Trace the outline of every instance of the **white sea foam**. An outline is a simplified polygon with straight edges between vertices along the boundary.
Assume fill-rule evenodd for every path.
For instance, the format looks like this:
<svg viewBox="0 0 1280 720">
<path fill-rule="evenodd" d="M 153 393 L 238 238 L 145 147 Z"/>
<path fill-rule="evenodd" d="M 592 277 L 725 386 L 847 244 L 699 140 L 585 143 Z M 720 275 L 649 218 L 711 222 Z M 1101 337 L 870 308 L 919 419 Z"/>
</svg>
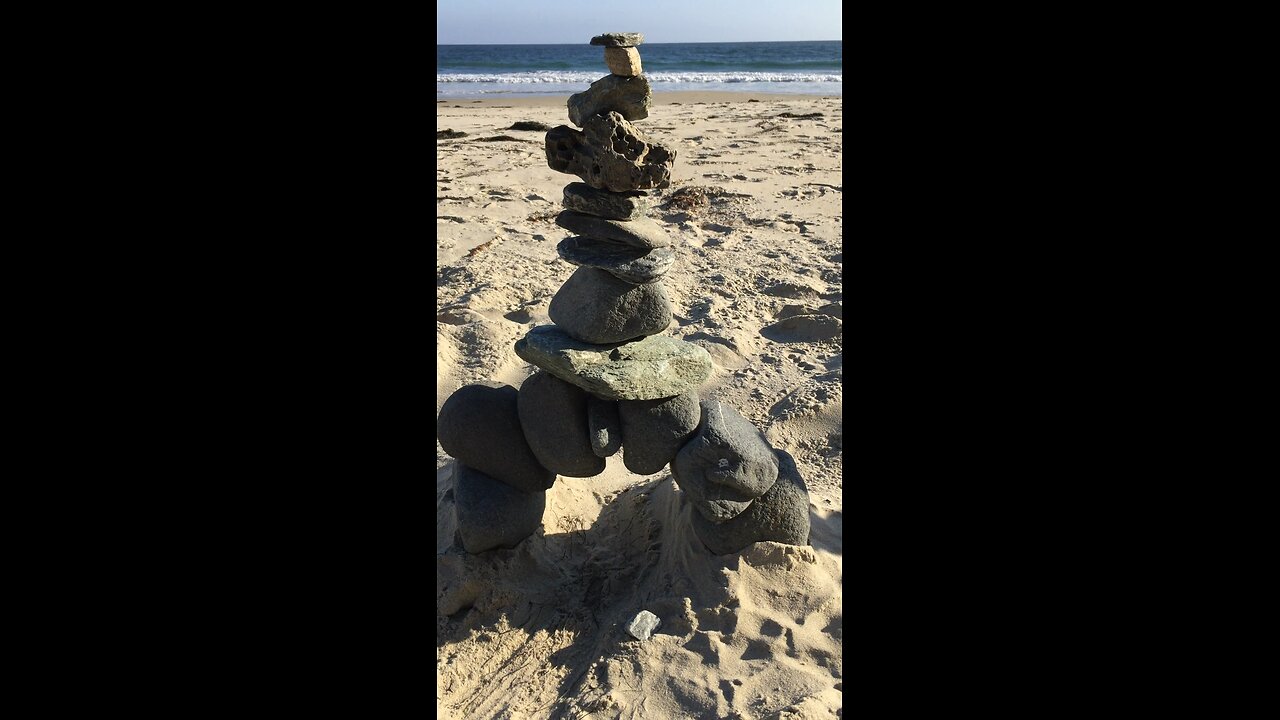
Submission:
<svg viewBox="0 0 1280 720">
<path fill-rule="evenodd" d="M 653 83 L 842 83 L 842 73 L 798 73 L 766 72 L 665 72 L 645 73 L 645 77 Z M 590 83 L 601 78 L 601 74 L 597 72 L 550 71 L 489 74 L 460 73 L 456 74 L 437 74 L 436 83 L 560 84 L 571 83 Z"/>
</svg>

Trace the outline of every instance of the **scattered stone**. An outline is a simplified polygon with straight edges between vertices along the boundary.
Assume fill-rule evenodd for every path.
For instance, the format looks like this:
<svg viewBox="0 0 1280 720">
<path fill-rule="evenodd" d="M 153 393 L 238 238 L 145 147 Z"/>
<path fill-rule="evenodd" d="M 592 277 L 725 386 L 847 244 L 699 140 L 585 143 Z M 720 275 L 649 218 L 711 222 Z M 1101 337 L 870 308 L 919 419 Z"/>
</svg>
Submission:
<svg viewBox="0 0 1280 720">
<path fill-rule="evenodd" d="M 653 400 L 622 400 L 617 403 L 624 441 L 623 463 L 633 474 L 646 475 L 658 472 L 671 461 L 696 431 L 699 424 L 701 412 L 697 391 L 690 390 L 677 396 Z"/>
<path fill-rule="evenodd" d="M 636 220 L 650 207 L 647 193 L 636 191 L 621 193 L 602 191 L 580 182 L 574 182 L 565 186 L 563 193 L 563 206 L 569 210 L 608 219 L 621 220 Z"/>
<path fill-rule="evenodd" d="M 518 411 L 525 438 L 538 462 L 553 473 L 569 477 L 591 477 L 605 470 L 606 462 L 593 451 L 588 432 L 588 396 L 585 391 L 544 371 L 539 371 L 527 378 L 521 386 L 518 397 Z"/>
<path fill-rule="evenodd" d="M 641 45 L 645 39 L 643 33 L 625 32 L 619 33 L 607 33 L 593 37 L 590 42 L 591 45 L 611 47 L 635 47 Z"/>
<path fill-rule="evenodd" d="M 790 112 L 783 112 L 776 116 L 778 117 L 798 119 L 815 118 L 825 117 L 822 112 L 814 112 L 802 114 L 794 114 Z"/>
<path fill-rule="evenodd" d="M 607 47 L 604 52 L 605 62 L 610 72 L 615 75 L 627 77 L 639 76 L 642 72 L 642 66 L 640 54 L 634 47 Z"/>
<path fill-rule="evenodd" d="M 648 249 L 671 246 L 671 239 L 667 232 L 651 218 L 643 217 L 628 221 L 608 219 L 569 210 L 565 210 L 558 214 L 555 220 L 557 225 L 588 238 L 610 241 L 635 247 Z"/>
<path fill-rule="evenodd" d="M 842 332 L 842 320 L 826 314 L 807 314 L 791 316 L 761 329 L 760 334 L 768 339 L 778 342 L 813 342 L 829 340 L 840 336 Z"/>
<path fill-rule="evenodd" d="M 437 140 L 444 139 L 451 139 L 465 137 L 467 133 L 450 129 L 448 129 L 441 131 L 437 131 Z"/>
<path fill-rule="evenodd" d="M 806 485 L 799 473 L 793 458 L 785 451 L 775 450 L 779 468 L 778 479 L 770 489 L 739 515 L 720 524 L 712 523 L 699 513 L 691 513 L 693 531 L 713 554 L 722 555 L 736 553 L 757 542 L 770 541 L 793 545 L 808 545 L 810 537 L 810 501 Z"/>
<path fill-rule="evenodd" d="M 521 358 L 601 398 L 609 400 L 642 400 L 664 398 L 680 394 L 705 382 L 711 372 L 711 359 L 706 350 L 696 345 L 665 336 L 651 336 L 635 342 L 603 347 L 575 340 L 562 329 L 551 324 L 534 328 L 515 344 L 515 352 Z"/>
<path fill-rule="evenodd" d="M 619 114 L 611 112 L 606 115 L 589 118 L 581 132 L 563 124 L 546 133 L 545 150 L 549 167 L 555 171 L 578 176 L 591 187 L 621 193 L 630 191 L 668 187 L 676 153 L 647 139 Z"/>
<path fill-rule="evenodd" d="M 477 138 L 474 142 L 485 142 L 510 141 L 525 142 L 519 138 L 507 135 L 500 135 L 496 136 L 481 138 Z"/>
<path fill-rule="evenodd" d="M 652 613 L 646 610 L 642 610 L 626 625 L 626 631 L 633 637 L 642 641 L 649 639 L 653 631 L 660 625 L 660 619 Z"/>
<path fill-rule="evenodd" d="M 579 267 L 553 297 L 547 310 L 551 321 L 572 337 L 586 343 L 601 344 L 620 343 L 659 333 L 666 329 L 672 321 L 672 308 L 665 288 L 659 283 L 635 285 L 619 279 L 607 272 L 593 267 Z"/>
<path fill-rule="evenodd" d="M 524 492 L 536 492 L 551 487 L 556 475 L 541 465 L 527 443 L 519 420 L 517 390 L 509 385 L 496 388 L 479 385 L 468 385 L 461 388 L 445 401 L 438 418 L 438 439 L 445 452 L 466 465 Z"/>
<path fill-rule="evenodd" d="M 620 449 L 622 440 L 621 423 L 619 418 L 617 401 L 604 400 L 588 394 L 588 420 L 590 435 L 590 440 L 593 451 L 598 457 L 605 458 L 612 456 Z"/>
<path fill-rule="evenodd" d="M 541 524 L 546 502 L 546 491 L 524 492 L 463 463 L 454 463 L 455 503 L 459 534 L 464 550 L 473 554 L 499 548 L 514 548 L 525 538 L 533 534 Z"/>
<path fill-rule="evenodd" d="M 628 121 L 642 120 L 648 117 L 648 113 L 652 100 L 651 86 L 645 76 L 626 77 L 610 74 L 592 83 L 587 90 L 570 96 L 567 102 L 568 114 L 570 120 L 574 125 L 585 128 L 585 123 L 593 117 L 615 112 Z"/>
<path fill-rule="evenodd" d="M 507 129 L 512 130 L 541 131 L 547 131 L 553 127 L 541 122 L 533 121 L 517 121 Z"/>
<path fill-rule="evenodd" d="M 595 267 L 604 270 L 619 279 L 634 284 L 646 284 L 656 282 L 670 270 L 676 256 L 670 247 L 648 249 L 579 237 L 571 237 L 559 242 L 557 252 L 562 259 L 575 265 Z"/>
<path fill-rule="evenodd" d="M 701 402 L 702 415 L 697 435 L 678 452 L 671 466 L 672 476 L 702 514 L 712 522 L 721 523 L 744 512 L 752 501 L 765 493 L 777 479 L 778 472 L 777 457 L 760 431 L 731 407 L 712 398 Z"/>
</svg>

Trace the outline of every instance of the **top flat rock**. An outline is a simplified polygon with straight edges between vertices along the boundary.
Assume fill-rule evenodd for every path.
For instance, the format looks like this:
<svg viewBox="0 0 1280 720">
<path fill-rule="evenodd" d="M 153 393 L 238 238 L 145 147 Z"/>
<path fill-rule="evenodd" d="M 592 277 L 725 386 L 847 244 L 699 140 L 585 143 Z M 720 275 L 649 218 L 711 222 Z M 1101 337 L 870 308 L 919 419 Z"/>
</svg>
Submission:
<svg viewBox="0 0 1280 720">
<path fill-rule="evenodd" d="M 590 45 L 610 47 L 635 47 L 641 45 L 645 39 L 643 33 L 625 32 L 616 32 L 614 33 L 606 33 L 593 37 L 590 41 Z"/>
</svg>

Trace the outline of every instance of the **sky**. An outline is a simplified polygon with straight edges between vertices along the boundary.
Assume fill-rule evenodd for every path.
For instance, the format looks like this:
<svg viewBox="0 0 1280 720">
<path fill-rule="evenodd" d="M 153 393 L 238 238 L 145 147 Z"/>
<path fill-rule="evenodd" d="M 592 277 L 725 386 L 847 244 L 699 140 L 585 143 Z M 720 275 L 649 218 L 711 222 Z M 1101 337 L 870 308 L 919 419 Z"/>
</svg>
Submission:
<svg viewBox="0 0 1280 720">
<path fill-rule="evenodd" d="M 587 44 L 592 37 L 607 32 L 641 32 L 648 43 L 842 40 L 842 8 L 839 0 L 637 0 L 631 3 L 611 0 L 437 0 L 437 44 Z"/>
</svg>

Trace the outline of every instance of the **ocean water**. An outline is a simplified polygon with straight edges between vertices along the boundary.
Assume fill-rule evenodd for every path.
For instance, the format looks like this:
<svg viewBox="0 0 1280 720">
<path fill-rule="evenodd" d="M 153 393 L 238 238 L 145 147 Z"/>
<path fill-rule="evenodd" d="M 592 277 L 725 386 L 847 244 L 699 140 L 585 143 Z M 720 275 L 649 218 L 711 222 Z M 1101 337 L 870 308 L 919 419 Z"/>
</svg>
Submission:
<svg viewBox="0 0 1280 720">
<path fill-rule="evenodd" d="M 704 43 L 645 43 L 639 47 L 643 70 L 655 93 L 696 90 L 814 94 L 838 96 L 842 94 L 842 41 L 814 41 L 804 42 Z M 437 45 L 437 98 L 494 96 L 566 95 L 583 91 L 592 82 L 608 74 L 602 47 L 585 43 L 569 45 Z"/>
</svg>

